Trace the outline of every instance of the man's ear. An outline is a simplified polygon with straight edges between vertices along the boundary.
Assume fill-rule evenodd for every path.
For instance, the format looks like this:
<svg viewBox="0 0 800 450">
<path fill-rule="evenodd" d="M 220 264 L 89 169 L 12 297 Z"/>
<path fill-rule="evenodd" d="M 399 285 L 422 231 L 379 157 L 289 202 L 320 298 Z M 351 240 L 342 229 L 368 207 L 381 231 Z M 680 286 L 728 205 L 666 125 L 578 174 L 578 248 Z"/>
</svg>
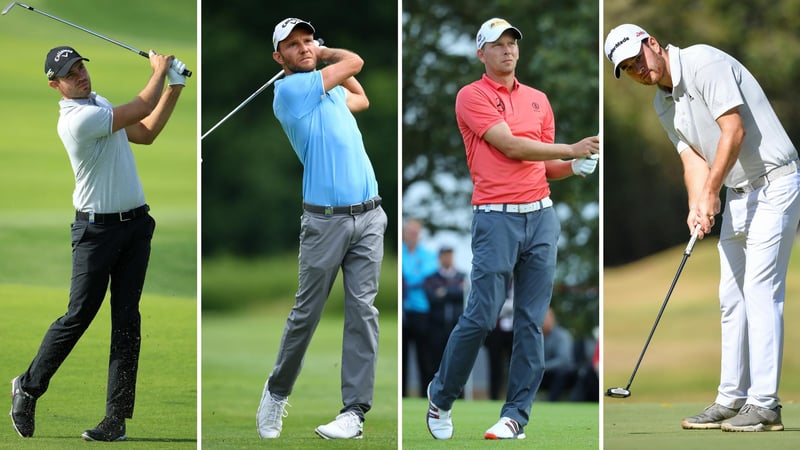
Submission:
<svg viewBox="0 0 800 450">
<path fill-rule="evenodd" d="M 48 83 L 49 86 L 54 89 L 58 90 L 59 84 L 57 80 L 49 80 Z"/>
<path fill-rule="evenodd" d="M 272 55 L 274 60 L 279 64 L 282 66 L 283 66 L 283 59 L 279 52 L 275 51 Z"/>
</svg>

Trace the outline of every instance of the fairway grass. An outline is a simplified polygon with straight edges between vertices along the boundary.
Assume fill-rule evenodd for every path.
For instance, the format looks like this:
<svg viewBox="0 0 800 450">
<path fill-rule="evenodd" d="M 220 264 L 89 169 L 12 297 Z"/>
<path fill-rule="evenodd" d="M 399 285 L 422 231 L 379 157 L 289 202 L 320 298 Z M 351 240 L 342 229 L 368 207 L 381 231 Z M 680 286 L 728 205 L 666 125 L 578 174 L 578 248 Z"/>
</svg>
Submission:
<svg viewBox="0 0 800 450">
<path fill-rule="evenodd" d="M 698 402 L 707 404 L 713 401 L 719 381 L 720 353 L 720 318 L 718 294 L 719 266 L 715 237 L 697 243 L 681 274 L 631 387 L 632 395 L 628 402 Z M 603 293 L 603 390 L 616 386 L 626 386 L 682 257 L 684 246 L 676 247 L 624 266 L 605 269 Z M 785 346 L 779 395 L 783 403 L 800 403 L 800 352 L 795 351 L 793 343 L 800 341 L 800 252 L 796 247 L 789 264 L 784 310 Z"/>
<path fill-rule="evenodd" d="M 196 356 L 196 303 L 193 298 L 180 298 L 146 294 L 141 299 L 142 339 L 134 418 L 127 423 L 128 442 L 123 446 L 138 449 L 196 448 L 197 423 Z M 18 436 L 5 412 L 0 423 L 0 448 L 70 449 L 87 447 L 80 437 L 83 431 L 96 425 L 104 416 L 108 363 L 110 324 L 107 298 L 94 321 L 54 377 L 46 394 L 37 401 L 35 434 L 33 438 L 23 439 Z M 0 392 L 4 394 L 5 408 L 10 408 L 9 381 L 24 371 L 35 355 L 47 327 L 67 310 L 67 289 L 0 284 L 0 293 L 3 309 L 0 319 Z"/>
<path fill-rule="evenodd" d="M 452 409 L 454 428 L 454 437 L 450 440 L 436 440 L 431 437 L 426 427 L 427 400 L 418 398 L 407 398 L 403 400 L 402 433 L 402 449 L 407 450 L 442 448 L 475 449 L 484 449 L 501 445 L 484 439 L 484 432 L 497 422 L 503 402 L 499 401 L 480 400 L 470 401 L 457 400 Z M 535 402 L 531 412 L 531 421 L 524 429 L 527 437 L 523 440 L 504 441 L 509 448 L 531 448 L 553 450 L 566 450 L 599 449 L 599 423 L 597 403 L 551 402 Z"/>
<path fill-rule="evenodd" d="M 364 437 L 360 440 L 325 441 L 314 433 L 315 428 L 334 419 L 342 407 L 340 385 L 342 330 L 342 318 L 336 309 L 327 308 L 311 342 L 304 365 L 289 401 L 288 416 L 284 418 L 281 436 L 275 440 L 260 440 L 256 428 L 256 414 L 265 381 L 274 363 L 286 318 L 292 304 L 234 314 L 203 314 L 202 351 L 202 449 L 242 449 L 267 447 L 312 449 L 317 448 L 398 449 L 397 414 L 398 373 L 397 354 L 397 323 L 394 315 L 381 315 L 380 320 L 380 346 L 373 406 L 364 423 Z"/>
<path fill-rule="evenodd" d="M 692 450 L 718 449 L 723 450 L 750 450 L 759 449 L 784 450 L 800 448 L 800 405 L 792 404 L 783 404 L 782 419 L 786 430 L 779 432 L 759 432 L 755 433 L 735 432 L 723 432 L 719 430 L 683 430 L 680 425 L 681 420 L 685 417 L 697 414 L 707 407 L 708 403 L 633 403 L 618 399 L 606 399 L 604 407 L 604 450 L 671 450 L 675 449 Z"/>
</svg>

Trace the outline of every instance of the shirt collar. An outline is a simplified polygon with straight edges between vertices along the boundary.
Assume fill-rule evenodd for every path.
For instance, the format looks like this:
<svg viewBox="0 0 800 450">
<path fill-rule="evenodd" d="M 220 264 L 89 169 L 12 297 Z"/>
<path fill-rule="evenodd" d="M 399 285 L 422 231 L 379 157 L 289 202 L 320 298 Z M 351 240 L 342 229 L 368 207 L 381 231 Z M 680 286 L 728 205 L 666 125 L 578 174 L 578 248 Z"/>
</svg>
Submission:
<svg viewBox="0 0 800 450">
<path fill-rule="evenodd" d="M 490 78 L 488 76 L 485 72 L 482 76 L 482 80 L 486 83 L 490 85 L 494 90 L 506 89 L 504 85 L 496 82 Z M 519 88 L 519 83 L 516 77 L 514 77 L 512 90 L 515 91 Z"/>
</svg>

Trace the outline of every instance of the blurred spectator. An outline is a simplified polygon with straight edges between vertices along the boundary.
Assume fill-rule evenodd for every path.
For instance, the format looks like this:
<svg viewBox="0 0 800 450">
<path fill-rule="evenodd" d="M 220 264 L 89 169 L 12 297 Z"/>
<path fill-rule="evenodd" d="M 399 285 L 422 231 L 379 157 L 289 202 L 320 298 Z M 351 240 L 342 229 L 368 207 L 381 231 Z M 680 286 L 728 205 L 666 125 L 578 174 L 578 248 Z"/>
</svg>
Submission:
<svg viewBox="0 0 800 450">
<path fill-rule="evenodd" d="M 492 332 L 488 334 L 484 343 L 487 349 L 489 364 L 489 397 L 493 400 L 499 400 L 505 398 L 505 383 L 507 378 L 506 371 L 509 366 L 513 343 L 513 280 L 510 284 L 506 300 L 503 305 L 495 328 Z"/>
<path fill-rule="evenodd" d="M 419 396 L 426 397 L 425 388 L 432 378 L 436 367 L 432 363 L 432 357 L 429 332 L 430 326 L 430 307 L 423 288 L 424 279 L 437 270 L 436 254 L 419 243 L 422 224 L 419 220 L 409 219 L 404 223 L 403 230 L 402 263 L 402 354 L 403 358 L 402 379 L 402 395 L 407 397 L 408 375 L 411 345 L 414 347 L 419 375 Z"/>
<path fill-rule="evenodd" d="M 571 333 L 566 329 L 558 325 L 554 312 L 551 307 L 547 313 L 542 328 L 544 339 L 545 361 L 545 373 L 539 390 L 546 390 L 548 401 L 562 401 L 562 395 L 571 389 L 575 383 L 577 374 L 574 355 L 575 349 Z"/>
<path fill-rule="evenodd" d="M 439 251 L 439 265 L 438 270 L 424 280 L 423 287 L 430 307 L 429 318 L 430 325 L 429 330 L 431 362 L 434 369 L 439 366 L 444 349 L 451 331 L 456 324 L 463 311 L 466 287 L 466 275 L 455 268 L 453 262 L 453 249 L 448 246 L 442 246 Z"/>
<path fill-rule="evenodd" d="M 599 341 L 595 340 L 593 356 L 586 364 L 579 364 L 576 384 L 571 393 L 569 399 L 570 401 L 585 402 L 599 402 Z"/>
</svg>

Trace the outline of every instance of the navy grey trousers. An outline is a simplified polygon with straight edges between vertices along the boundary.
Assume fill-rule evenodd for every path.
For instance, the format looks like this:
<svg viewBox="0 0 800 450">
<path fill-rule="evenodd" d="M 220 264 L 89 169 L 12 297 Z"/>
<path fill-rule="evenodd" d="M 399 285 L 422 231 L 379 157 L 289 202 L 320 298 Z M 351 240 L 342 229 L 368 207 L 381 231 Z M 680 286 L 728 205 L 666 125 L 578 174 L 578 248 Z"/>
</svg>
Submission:
<svg viewBox="0 0 800 450">
<path fill-rule="evenodd" d="M 434 404 L 445 410 L 450 410 L 455 400 L 461 393 L 475 363 L 479 351 L 487 335 L 495 326 L 513 276 L 514 294 L 514 339 L 508 374 L 507 397 L 499 416 L 513 418 L 523 426 L 528 423 L 531 407 L 544 373 L 544 354 L 542 325 L 551 300 L 557 255 L 557 247 L 560 225 L 553 208 L 549 207 L 525 214 L 477 210 L 474 214 L 472 226 L 472 247 L 473 257 L 470 292 L 466 309 L 449 337 L 439 369 L 431 383 L 429 393 Z"/>
</svg>

